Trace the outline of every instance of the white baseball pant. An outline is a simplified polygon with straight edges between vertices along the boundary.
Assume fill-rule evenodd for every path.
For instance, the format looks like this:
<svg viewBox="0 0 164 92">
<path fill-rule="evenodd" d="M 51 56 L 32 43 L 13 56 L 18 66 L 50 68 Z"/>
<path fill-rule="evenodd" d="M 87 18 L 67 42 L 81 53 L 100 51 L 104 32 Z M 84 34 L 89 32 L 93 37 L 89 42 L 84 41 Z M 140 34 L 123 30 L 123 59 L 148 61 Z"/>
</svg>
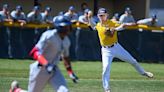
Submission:
<svg viewBox="0 0 164 92">
<path fill-rule="evenodd" d="M 56 67 L 55 71 L 53 73 L 49 74 L 45 68 L 39 67 L 38 66 L 38 62 L 36 62 L 30 65 L 29 85 L 28 86 L 28 92 L 42 92 L 47 83 L 50 83 L 56 92 L 68 92 L 68 88 L 67 87 L 66 82 L 58 67 Z"/>
<path fill-rule="evenodd" d="M 144 70 L 139 64 L 136 60 L 137 59 L 135 59 L 123 48 L 119 43 L 115 43 L 113 47 L 109 48 L 105 47 L 107 48 L 103 47 L 101 48 L 102 58 L 102 64 L 103 68 L 102 77 L 103 86 L 104 90 L 106 90 L 110 89 L 110 85 L 109 87 L 110 81 L 110 74 L 112 61 L 114 57 L 118 58 L 123 61 L 125 61 L 131 64 L 140 74 L 144 74 L 145 72 Z"/>
</svg>

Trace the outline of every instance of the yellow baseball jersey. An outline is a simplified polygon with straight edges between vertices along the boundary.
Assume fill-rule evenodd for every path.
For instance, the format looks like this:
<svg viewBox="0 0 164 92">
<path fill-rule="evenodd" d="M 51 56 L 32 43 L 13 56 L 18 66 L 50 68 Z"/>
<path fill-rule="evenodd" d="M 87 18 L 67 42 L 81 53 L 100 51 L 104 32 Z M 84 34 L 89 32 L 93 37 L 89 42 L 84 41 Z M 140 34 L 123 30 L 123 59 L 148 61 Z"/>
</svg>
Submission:
<svg viewBox="0 0 164 92">
<path fill-rule="evenodd" d="M 110 27 L 108 28 L 112 27 L 116 27 L 118 25 L 110 20 L 106 20 L 108 21 L 102 25 L 101 23 L 97 23 L 96 28 L 97 29 L 100 42 L 101 45 L 104 46 L 108 46 L 112 45 L 116 42 L 118 41 L 117 32 L 116 30 L 113 35 L 114 36 L 108 36 L 110 35 L 105 34 L 106 30 L 106 27 Z"/>
</svg>

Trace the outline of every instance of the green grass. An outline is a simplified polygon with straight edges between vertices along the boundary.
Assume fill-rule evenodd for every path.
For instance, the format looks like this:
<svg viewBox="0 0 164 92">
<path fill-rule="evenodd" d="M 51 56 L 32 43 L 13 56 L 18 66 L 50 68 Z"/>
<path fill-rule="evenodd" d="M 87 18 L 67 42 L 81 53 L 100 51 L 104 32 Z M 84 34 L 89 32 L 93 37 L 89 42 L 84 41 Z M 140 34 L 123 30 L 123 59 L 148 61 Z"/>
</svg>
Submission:
<svg viewBox="0 0 164 92">
<path fill-rule="evenodd" d="M 153 79 L 149 79 L 143 76 L 139 75 L 131 65 L 127 63 L 123 62 L 113 62 L 112 64 L 111 77 L 111 86 L 112 92 L 164 92 L 164 65 L 160 64 L 153 64 L 141 63 L 141 64 L 144 68 L 146 70 L 153 72 L 155 76 Z M 74 70 L 80 79 L 78 84 L 74 84 L 69 78 L 66 72 L 62 61 L 59 65 L 63 73 L 67 80 L 70 91 L 71 92 L 103 92 L 101 80 L 101 76 L 102 66 L 101 62 L 92 62 L 74 61 L 72 64 Z M 16 60 L 0 59 L 0 92 L 8 92 L 8 91 L 10 87 L 10 83 L 14 80 L 18 80 L 20 84 L 20 85 L 23 89 L 27 89 L 28 81 L 29 69 L 29 65 L 34 61 L 28 60 Z M 54 92 L 51 86 L 47 85 L 45 89 L 44 88 L 44 92 Z"/>
</svg>

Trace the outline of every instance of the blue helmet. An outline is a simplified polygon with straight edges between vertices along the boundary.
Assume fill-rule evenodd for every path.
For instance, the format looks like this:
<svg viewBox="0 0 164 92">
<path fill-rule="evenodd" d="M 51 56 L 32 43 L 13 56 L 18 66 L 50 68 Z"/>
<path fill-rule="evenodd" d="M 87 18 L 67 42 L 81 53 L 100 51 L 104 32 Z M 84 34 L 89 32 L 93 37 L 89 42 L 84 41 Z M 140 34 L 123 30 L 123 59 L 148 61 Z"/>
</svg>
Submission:
<svg viewBox="0 0 164 92">
<path fill-rule="evenodd" d="M 63 30 L 63 27 L 67 26 L 71 26 L 72 23 L 70 22 L 66 16 L 62 15 L 59 16 L 58 15 L 54 22 L 54 25 L 56 29 L 60 32 L 66 31 L 68 30 Z"/>
<path fill-rule="evenodd" d="M 54 24 L 56 27 L 61 26 L 61 27 L 64 26 L 70 26 L 72 24 L 68 19 L 66 16 L 62 15 L 59 16 L 58 15 L 54 22 Z"/>
</svg>

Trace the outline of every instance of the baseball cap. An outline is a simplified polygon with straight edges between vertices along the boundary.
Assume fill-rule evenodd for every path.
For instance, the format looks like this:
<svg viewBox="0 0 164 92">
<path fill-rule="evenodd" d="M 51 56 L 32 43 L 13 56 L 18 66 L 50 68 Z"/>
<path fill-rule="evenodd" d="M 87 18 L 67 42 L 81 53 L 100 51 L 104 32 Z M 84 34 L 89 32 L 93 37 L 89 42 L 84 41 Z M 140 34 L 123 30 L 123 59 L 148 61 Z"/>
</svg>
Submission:
<svg viewBox="0 0 164 92">
<path fill-rule="evenodd" d="M 75 9 L 75 7 L 74 6 L 70 6 L 69 9 L 70 10 L 74 11 Z"/>
<path fill-rule="evenodd" d="M 131 12 L 131 11 L 130 7 L 126 7 L 125 9 L 125 13 L 126 12 L 130 14 Z"/>
<path fill-rule="evenodd" d="M 40 7 L 38 6 L 34 6 L 33 10 L 40 10 Z"/>
<path fill-rule="evenodd" d="M 153 13 L 152 18 L 156 19 L 158 17 L 156 16 L 158 15 L 154 14 Z"/>
<path fill-rule="evenodd" d="M 45 10 L 50 12 L 51 11 L 51 7 L 47 6 L 45 9 Z"/>
<path fill-rule="evenodd" d="M 131 11 L 130 7 L 126 7 L 125 10 L 126 11 Z"/>
<path fill-rule="evenodd" d="M 64 15 L 64 11 L 61 11 L 57 14 L 60 15 Z"/>
<path fill-rule="evenodd" d="M 8 4 L 4 4 L 3 7 L 3 8 L 7 8 L 5 9 L 9 8 L 9 5 Z"/>
<path fill-rule="evenodd" d="M 107 10 L 104 8 L 100 8 L 98 11 L 98 15 L 103 15 L 107 13 Z"/>
<path fill-rule="evenodd" d="M 119 13 L 115 13 L 114 16 L 116 19 L 119 19 Z"/>
<path fill-rule="evenodd" d="M 22 11 L 22 6 L 18 5 L 17 7 L 16 5 L 16 10 L 21 11 Z"/>
<path fill-rule="evenodd" d="M 84 13 L 88 13 L 90 10 L 91 9 L 86 9 L 85 8 Z"/>
</svg>

